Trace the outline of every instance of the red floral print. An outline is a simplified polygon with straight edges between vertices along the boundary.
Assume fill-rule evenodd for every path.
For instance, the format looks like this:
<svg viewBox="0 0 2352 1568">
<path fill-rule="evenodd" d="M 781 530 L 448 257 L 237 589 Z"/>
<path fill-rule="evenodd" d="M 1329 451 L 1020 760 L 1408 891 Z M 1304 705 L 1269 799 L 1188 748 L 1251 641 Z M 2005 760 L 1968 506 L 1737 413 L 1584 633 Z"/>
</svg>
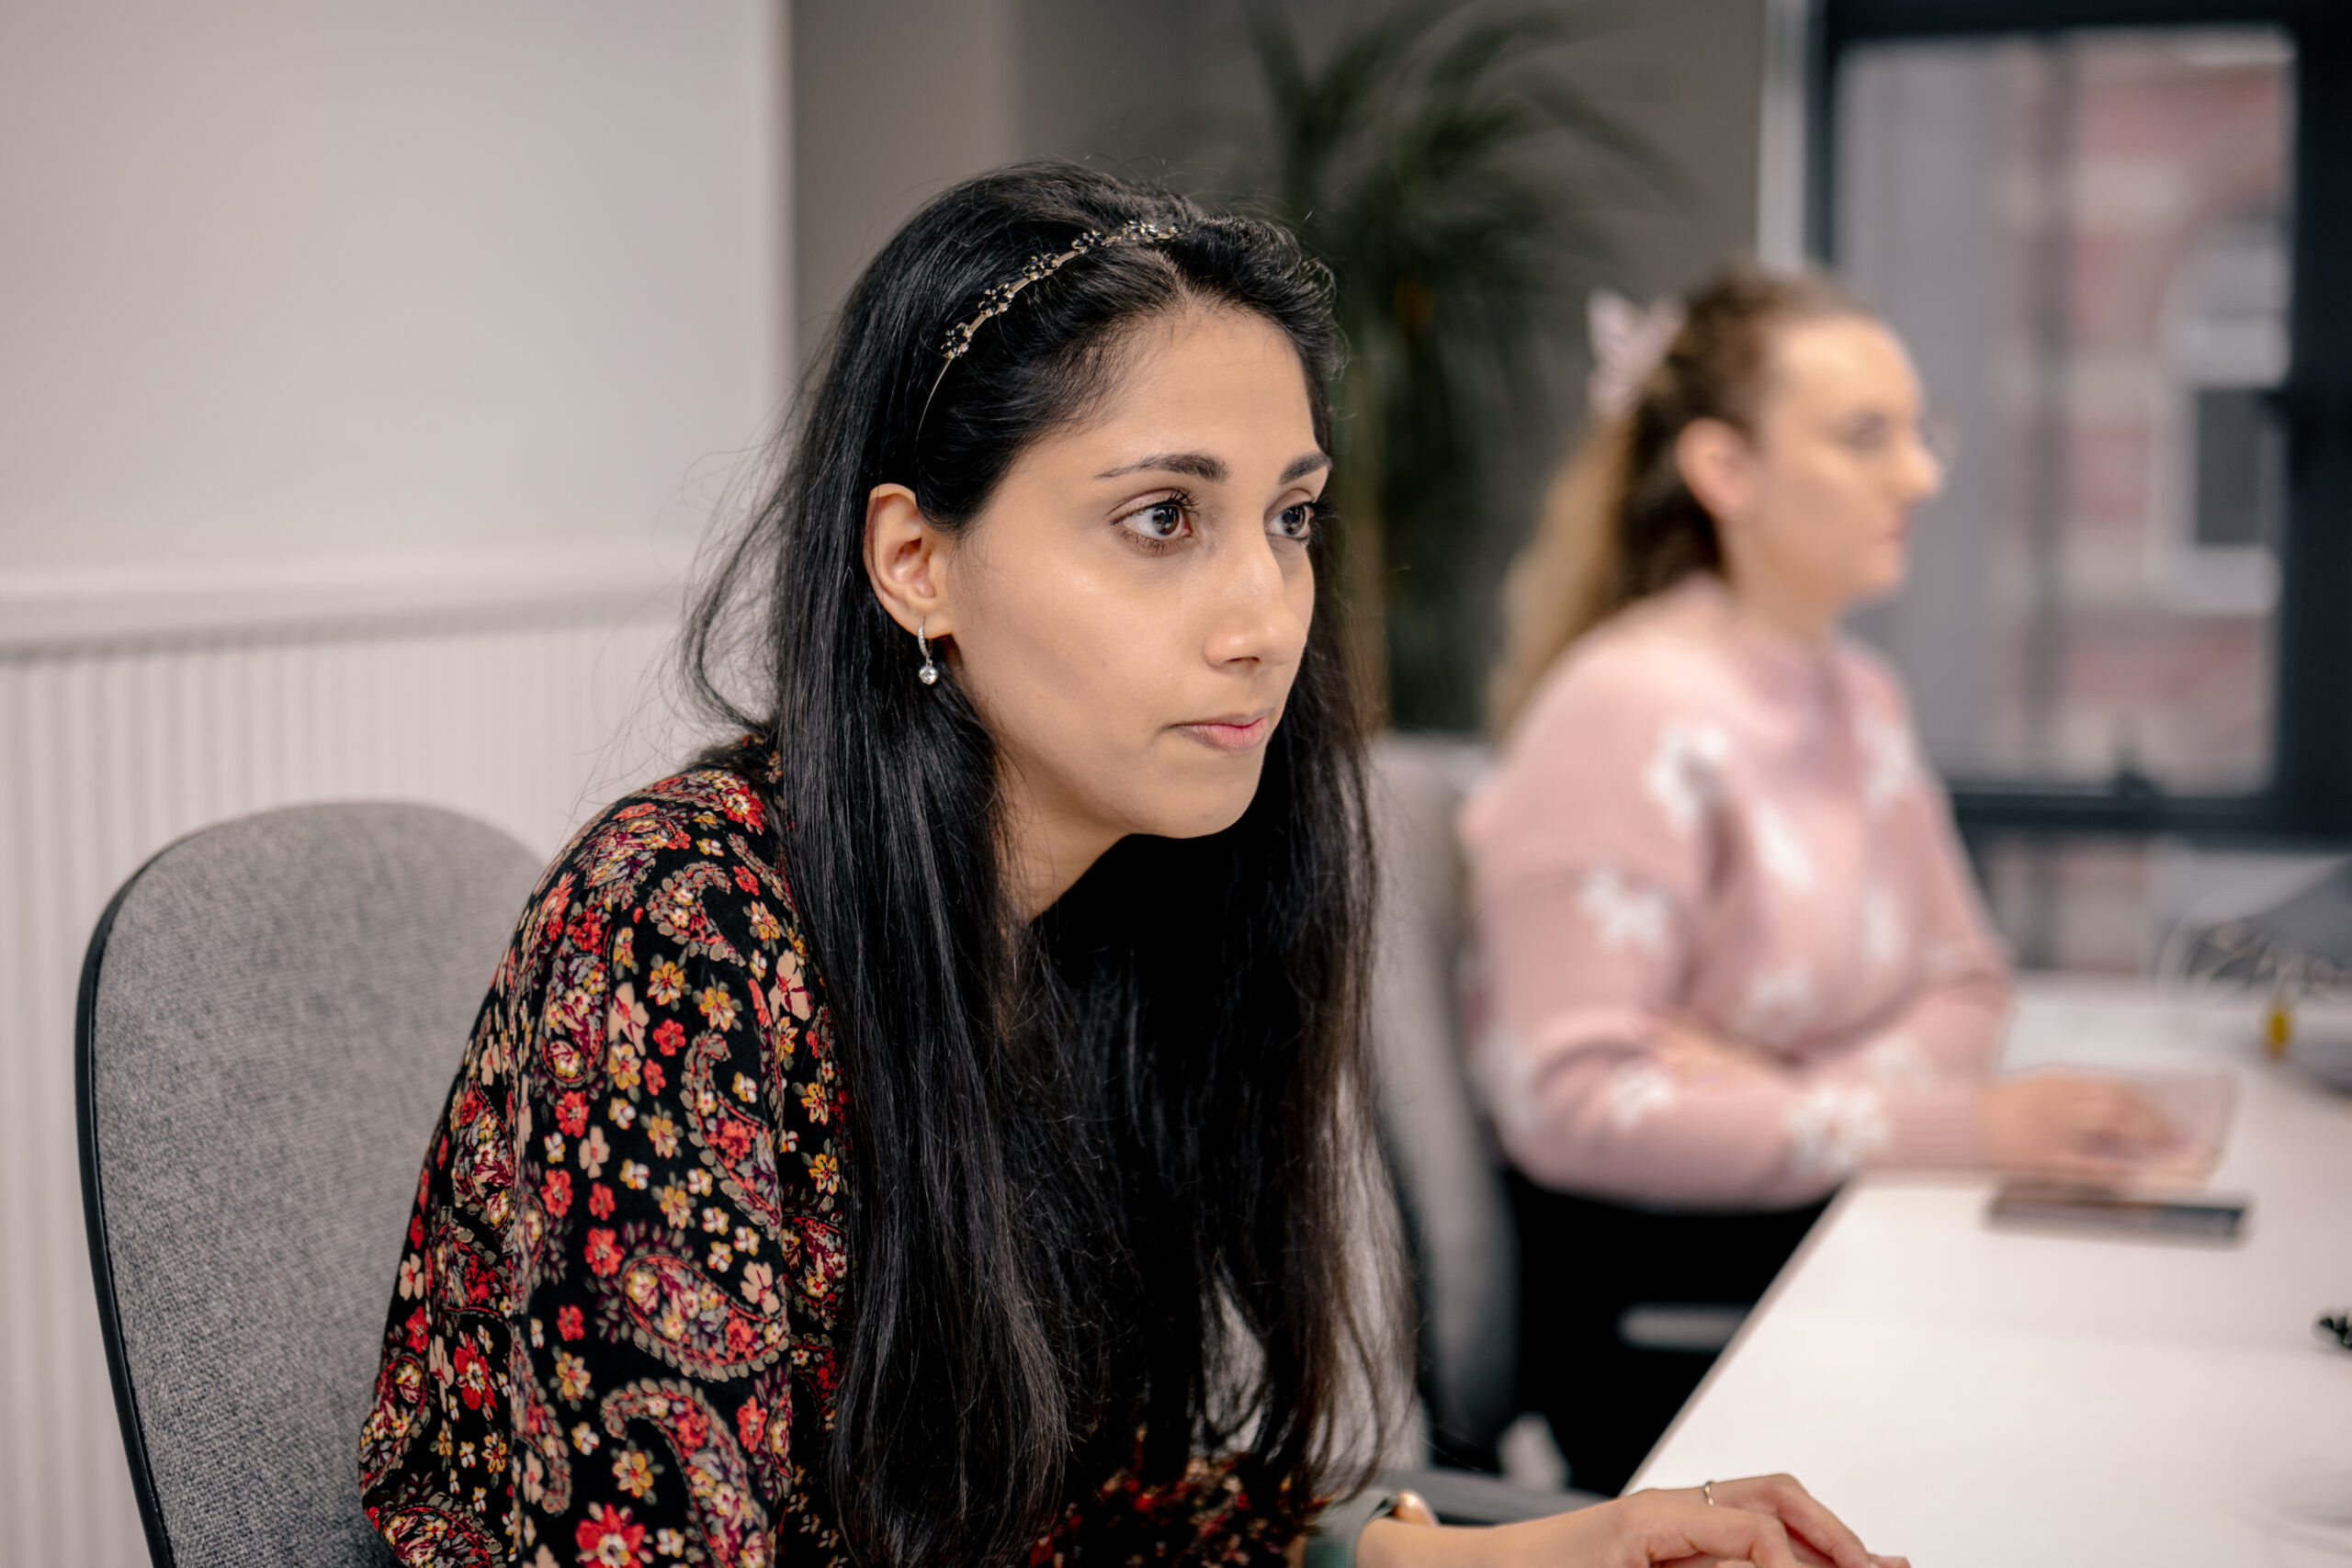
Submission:
<svg viewBox="0 0 2352 1568">
<path fill-rule="evenodd" d="M 453 1361 L 453 1378 L 462 1401 L 468 1409 L 479 1409 L 491 1390 L 487 1365 L 481 1354 L 470 1344 L 461 1340 L 457 1346 Z"/>
<path fill-rule="evenodd" d="M 579 1561 L 583 1564 L 610 1565 L 616 1567 L 650 1562 L 650 1555 L 642 1549 L 647 1529 L 634 1522 L 628 1508 L 609 1508 L 604 1504 L 590 1505 L 587 1517 L 576 1528 L 575 1538 L 580 1550 Z"/>
<path fill-rule="evenodd" d="M 772 1568 L 851 1562 L 823 1482 L 839 1379 L 833 1335 L 854 1274 L 840 1224 L 849 1145 L 822 987 L 759 798 L 733 773 L 704 770 L 655 784 L 588 825 L 541 881 L 496 970 L 420 1177 L 386 1325 L 381 1365 L 356 1451 L 367 1516 L 408 1568 Z M 1038 1560 L 1274 1564 L 1287 1532 L 1249 1507 L 1226 1469 L 1209 1464 L 1172 1487 L 1141 1488 L 1125 1475 L 1073 1479 L 1070 1505 Z"/>
</svg>

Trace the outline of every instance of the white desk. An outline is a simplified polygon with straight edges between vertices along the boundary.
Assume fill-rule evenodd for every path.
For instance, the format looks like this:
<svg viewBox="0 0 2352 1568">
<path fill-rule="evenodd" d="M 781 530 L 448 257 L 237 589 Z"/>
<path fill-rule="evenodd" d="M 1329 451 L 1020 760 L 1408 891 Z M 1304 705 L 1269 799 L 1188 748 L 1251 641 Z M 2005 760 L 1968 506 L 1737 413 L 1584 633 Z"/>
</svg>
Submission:
<svg viewBox="0 0 2352 1568">
<path fill-rule="evenodd" d="M 2007 1061 L 2234 1070 L 2241 1083 L 2233 1125 L 2213 1190 L 2253 1195 L 2245 1237 L 2233 1247 L 1990 1230 L 1983 1220 L 1991 1181 L 1869 1179 L 1849 1186 L 1654 1451 L 1634 1483 L 1670 1485 L 1775 1470 L 1793 1472 L 1881 1551 L 1905 1552 L 1923 1568 L 2345 1563 L 2351 1560 L 2266 1527 L 2263 1497 L 2332 1471 L 2352 1490 L 2352 1356 L 2319 1343 L 2310 1327 L 2320 1310 L 2352 1305 L 2352 1097 L 2330 1095 L 2261 1056 L 2253 1002 L 2190 1009 L 2136 987 L 2071 983 L 2026 989 Z"/>
</svg>

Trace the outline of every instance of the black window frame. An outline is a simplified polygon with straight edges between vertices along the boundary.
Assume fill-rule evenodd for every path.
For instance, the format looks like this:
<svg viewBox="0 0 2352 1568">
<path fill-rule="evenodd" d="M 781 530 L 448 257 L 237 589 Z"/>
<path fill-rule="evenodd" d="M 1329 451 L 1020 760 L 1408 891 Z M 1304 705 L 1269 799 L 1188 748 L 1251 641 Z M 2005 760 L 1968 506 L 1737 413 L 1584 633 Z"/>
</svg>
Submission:
<svg viewBox="0 0 2352 1568">
<path fill-rule="evenodd" d="M 2124 771 L 2104 784 L 1954 779 L 1951 789 L 1961 830 L 1973 841 L 1987 834 L 2146 836 L 2159 834 L 2280 847 L 2352 840 L 2352 190 L 2330 191 L 2325 171 L 2352 171 L 2352 5 L 2332 0 L 1821 0 L 1811 10 L 1807 61 L 1806 232 L 1814 254 L 1834 264 L 1836 106 L 1838 67 L 1855 45 L 1900 39 L 2053 34 L 2076 30 L 2189 26 L 2275 26 L 2294 39 L 2296 103 L 2289 374 L 2274 399 L 2287 443 L 2287 480 L 2273 649 L 2276 675 L 2270 779 L 2261 789 L 2243 794 L 2170 793 L 2147 777 Z"/>
</svg>

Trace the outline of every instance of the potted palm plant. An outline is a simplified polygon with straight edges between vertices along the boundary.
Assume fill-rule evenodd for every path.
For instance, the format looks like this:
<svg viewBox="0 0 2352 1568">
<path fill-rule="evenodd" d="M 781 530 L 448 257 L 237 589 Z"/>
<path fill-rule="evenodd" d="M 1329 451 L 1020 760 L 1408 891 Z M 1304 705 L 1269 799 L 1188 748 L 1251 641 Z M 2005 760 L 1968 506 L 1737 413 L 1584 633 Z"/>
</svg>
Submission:
<svg viewBox="0 0 2352 1568">
<path fill-rule="evenodd" d="M 1498 502 L 1498 478 L 1550 440 L 1563 411 L 1550 392 L 1564 322 L 1606 247 L 1587 192 L 1596 175 L 1669 191 L 1679 178 L 1660 153 L 1568 78 L 1569 51 L 1607 21 L 1593 6 L 1408 0 L 1359 10 L 1312 60 L 1286 0 L 1250 0 L 1247 18 L 1266 99 L 1237 176 L 1331 269 L 1351 361 L 1337 394 L 1339 462 L 1334 479 L 1353 647 L 1393 722 L 1405 728 L 1474 728 L 1494 619 L 1491 594 L 1501 566 L 1523 531 Z"/>
</svg>

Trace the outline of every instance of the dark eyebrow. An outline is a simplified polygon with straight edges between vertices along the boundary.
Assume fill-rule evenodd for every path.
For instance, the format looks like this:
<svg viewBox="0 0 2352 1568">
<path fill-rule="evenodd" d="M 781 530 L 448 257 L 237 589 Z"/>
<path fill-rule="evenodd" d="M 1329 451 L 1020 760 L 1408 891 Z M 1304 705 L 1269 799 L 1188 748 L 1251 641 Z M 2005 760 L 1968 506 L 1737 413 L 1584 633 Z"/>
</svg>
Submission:
<svg viewBox="0 0 2352 1568">
<path fill-rule="evenodd" d="M 1222 483 L 1229 478 L 1229 468 L 1220 458 L 1203 453 L 1159 453 L 1098 474 L 1100 479 L 1152 470 L 1183 474 L 1213 483 Z M 1286 485 L 1331 466 L 1330 457 L 1318 451 L 1297 457 L 1284 468 L 1278 482 Z"/>
<path fill-rule="evenodd" d="M 1099 474 L 1098 479 L 1107 479 L 1149 470 L 1181 473 L 1213 483 L 1222 482 L 1229 477 L 1229 470 L 1223 461 L 1212 456 L 1197 453 L 1168 453 L 1154 455 Z"/>
</svg>

